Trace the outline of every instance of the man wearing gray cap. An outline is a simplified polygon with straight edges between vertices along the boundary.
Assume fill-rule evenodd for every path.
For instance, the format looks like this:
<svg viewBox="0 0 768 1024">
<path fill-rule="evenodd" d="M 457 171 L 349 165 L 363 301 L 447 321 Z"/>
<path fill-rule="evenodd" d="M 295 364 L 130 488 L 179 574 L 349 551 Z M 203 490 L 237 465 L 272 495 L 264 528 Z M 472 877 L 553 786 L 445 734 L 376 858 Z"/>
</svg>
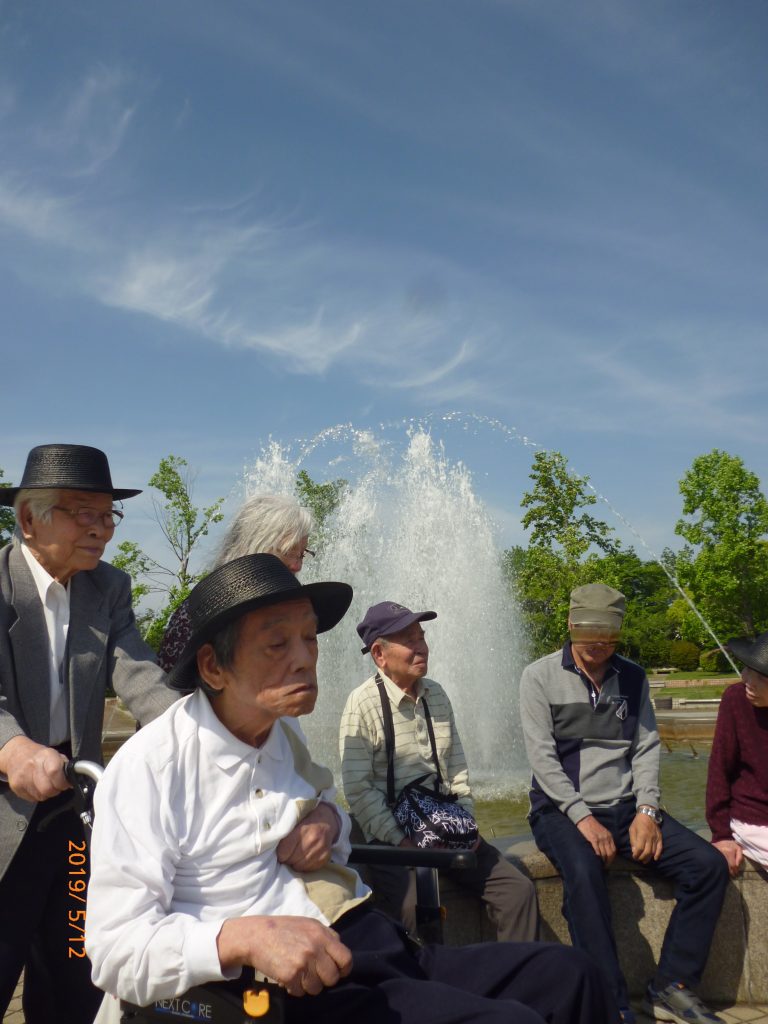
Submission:
<svg viewBox="0 0 768 1024">
<path fill-rule="evenodd" d="M 416 845 L 396 816 L 395 794 L 420 781 L 454 800 L 471 814 L 473 807 L 467 764 L 449 699 L 441 685 L 427 677 L 429 650 L 422 623 L 437 618 L 434 611 L 414 612 L 396 602 L 384 601 L 370 607 L 357 630 L 376 667 L 376 673 L 350 694 L 341 719 L 340 740 L 343 787 L 352 813 L 366 841 L 401 846 Z M 475 893 L 484 903 L 502 941 L 535 941 L 538 937 L 538 910 L 534 885 L 485 840 L 474 838 L 478 867 L 448 872 L 456 884 Z M 379 905 L 416 934 L 416 887 L 413 873 L 405 868 L 371 866 L 370 877 Z M 387 718 L 392 722 L 388 740 Z"/>
<path fill-rule="evenodd" d="M 690 1024 L 710 1024 L 719 1020 L 692 991 L 701 980 L 728 879 L 726 860 L 706 842 L 660 810 L 659 741 L 644 669 L 616 653 L 625 609 L 625 596 L 609 586 L 595 583 L 576 588 L 571 595 L 569 621 L 570 638 L 562 649 L 526 667 L 520 683 L 520 708 L 527 753 L 533 771 L 530 820 L 536 843 L 563 875 L 563 910 L 574 945 L 589 953 L 602 968 L 617 1000 L 623 1024 L 635 1021 L 613 934 L 604 869 L 617 854 L 645 865 L 674 882 L 676 903 L 665 937 L 656 974 L 649 984 L 643 1009 L 655 1019 Z"/>
<path fill-rule="evenodd" d="M 136 718 L 145 723 L 163 712 L 178 697 L 165 686 L 165 676 L 138 632 L 132 610 L 130 578 L 101 559 L 124 513 L 115 504 L 141 491 L 114 488 L 106 455 L 96 447 L 49 443 L 30 450 L 20 486 L 0 489 L 0 504 L 14 506 L 17 524 L 13 541 L 0 551 L 0 958 L 0 1018 L 4 1014 L 23 968 L 25 976 L 23 1007 L 27 1024 L 45 1024 L 56 1019 L 72 1024 L 91 1024 L 102 995 L 90 983 L 90 966 L 83 949 L 87 863 L 83 827 L 72 805 L 72 789 L 62 770 L 71 756 L 100 762 L 105 691 L 110 688 L 123 698 Z"/>
</svg>

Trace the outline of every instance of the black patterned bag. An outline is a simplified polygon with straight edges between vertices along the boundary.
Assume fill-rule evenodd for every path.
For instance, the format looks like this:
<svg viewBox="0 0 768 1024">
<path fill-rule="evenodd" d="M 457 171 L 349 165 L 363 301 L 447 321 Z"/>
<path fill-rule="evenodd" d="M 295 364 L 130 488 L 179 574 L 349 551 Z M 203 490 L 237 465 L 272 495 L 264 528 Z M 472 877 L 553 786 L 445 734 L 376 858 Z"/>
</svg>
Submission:
<svg viewBox="0 0 768 1024">
<path fill-rule="evenodd" d="M 394 816 L 405 835 L 421 848 L 428 848 L 436 846 L 459 850 L 472 848 L 478 840 L 478 827 L 473 815 L 459 803 L 456 794 L 445 795 L 421 784 L 430 776 L 426 775 L 404 786 L 393 807 Z"/>
<path fill-rule="evenodd" d="M 441 847 L 458 850 L 473 848 L 479 837 L 478 827 L 473 815 L 461 805 L 456 794 L 445 794 L 440 791 L 442 780 L 431 717 L 426 701 L 421 698 L 437 776 L 431 789 L 423 784 L 431 775 L 423 775 L 404 786 L 396 800 L 394 792 L 394 726 L 390 704 L 382 679 L 377 672 L 376 681 L 381 699 L 387 755 L 387 783 L 388 803 L 398 824 L 406 836 L 420 848 Z"/>
</svg>

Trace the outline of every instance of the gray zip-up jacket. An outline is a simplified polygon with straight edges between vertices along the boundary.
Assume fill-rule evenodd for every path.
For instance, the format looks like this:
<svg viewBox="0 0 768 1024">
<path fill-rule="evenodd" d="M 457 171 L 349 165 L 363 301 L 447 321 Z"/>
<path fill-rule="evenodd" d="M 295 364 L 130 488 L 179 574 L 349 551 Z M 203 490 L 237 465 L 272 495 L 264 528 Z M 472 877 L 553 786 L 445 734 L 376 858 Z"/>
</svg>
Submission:
<svg viewBox="0 0 768 1024">
<path fill-rule="evenodd" d="M 520 712 L 528 758 L 533 772 L 530 795 L 532 813 L 552 804 L 576 823 L 590 814 L 593 807 L 609 806 L 634 796 L 638 804 L 659 805 L 659 739 L 644 669 L 620 655 L 613 655 L 595 705 L 592 685 L 575 664 L 569 641 L 562 649 L 525 667 L 520 684 Z"/>
</svg>

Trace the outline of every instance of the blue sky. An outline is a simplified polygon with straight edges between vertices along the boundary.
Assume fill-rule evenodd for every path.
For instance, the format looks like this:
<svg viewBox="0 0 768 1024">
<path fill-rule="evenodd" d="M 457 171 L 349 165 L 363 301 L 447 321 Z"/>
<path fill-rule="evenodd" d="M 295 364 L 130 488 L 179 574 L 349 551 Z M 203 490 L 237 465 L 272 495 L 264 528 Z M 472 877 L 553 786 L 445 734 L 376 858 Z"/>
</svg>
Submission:
<svg viewBox="0 0 768 1024">
<path fill-rule="evenodd" d="M 339 422 L 397 438 L 406 422 L 426 417 L 450 458 L 464 460 L 497 519 L 504 544 L 521 539 L 518 514 L 532 452 L 481 422 L 487 416 L 565 454 L 658 549 L 675 541 L 679 478 L 695 456 L 720 446 L 766 479 L 768 220 L 768 6 L 761 0 L 644 0 L 279 0 L 129 0 L 0 0 L 0 281 L 3 429 L 0 466 L 17 482 L 29 447 L 49 440 L 93 443 L 108 450 L 118 486 L 142 486 L 169 451 L 185 456 L 197 472 L 196 498 L 229 494 L 269 436 L 289 444 Z M 137 498 L 124 537 L 148 537 L 150 503 Z M 336 475 L 320 456 L 309 467 L 314 476 Z M 442 419 L 457 409 L 470 418 Z"/>
</svg>

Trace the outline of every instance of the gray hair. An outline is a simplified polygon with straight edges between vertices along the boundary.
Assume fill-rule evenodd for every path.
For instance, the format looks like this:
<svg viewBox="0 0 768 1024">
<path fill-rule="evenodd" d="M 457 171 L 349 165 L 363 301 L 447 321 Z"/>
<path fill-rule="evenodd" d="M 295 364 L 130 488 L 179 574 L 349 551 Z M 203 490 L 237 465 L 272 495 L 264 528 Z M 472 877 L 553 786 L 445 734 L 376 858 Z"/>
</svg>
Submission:
<svg viewBox="0 0 768 1024">
<path fill-rule="evenodd" d="M 61 490 L 53 488 L 25 488 L 18 491 L 14 502 L 14 510 L 18 524 L 20 520 L 22 504 L 26 503 L 34 518 L 48 524 L 51 520 L 51 512 L 60 499 Z"/>
<path fill-rule="evenodd" d="M 259 494 L 248 498 L 235 515 L 217 551 L 212 564 L 212 569 L 243 555 L 263 553 L 285 554 L 307 539 L 314 525 L 312 513 L 298 504 L 295 499 L 282 495 Z"/>
<path fill-rule="evenodd" d="M 217 665 L 224 669 L 230 669 L 234 663 L 242 623 L 244 615 L 230 622 L 217 632 L 210 642 L 212 647 Z"/>
<path fill-rule="evenodd" d="M 230 622 L 220 629 L 209 642 L 212 647 L 216 664 L 222 669 L 230 669 L 234 662 L 242 621 L 242 616 Z M 220 695 L 221 691 L 209 685 L 202 677 L 197 668 L 198 685 L 209 698 L 214 699 Z"/>
</svg>

